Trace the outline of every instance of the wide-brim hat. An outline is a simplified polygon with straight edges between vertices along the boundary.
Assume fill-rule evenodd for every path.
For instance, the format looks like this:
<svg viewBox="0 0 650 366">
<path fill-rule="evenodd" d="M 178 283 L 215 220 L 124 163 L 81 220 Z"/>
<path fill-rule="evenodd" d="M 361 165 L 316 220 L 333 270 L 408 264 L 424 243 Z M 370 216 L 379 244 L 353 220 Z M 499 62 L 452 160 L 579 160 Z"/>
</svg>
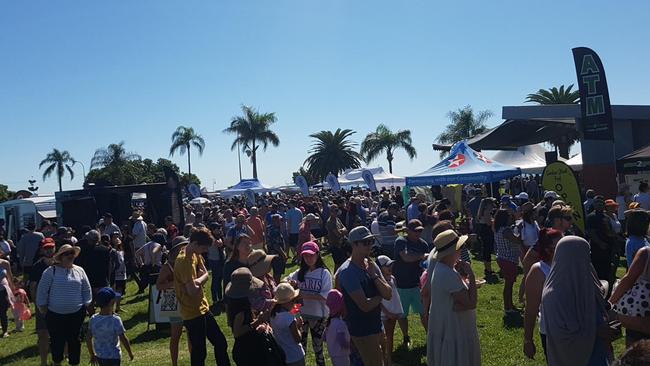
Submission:
<svg viewBox="0 0 650 366">
<path fill-rule="evenodd" d="M 72 251 L 74 252 L 74 256 L 75 258 L 80 254 L 81 250 L 81 248 L 77 246 L 73 246 L 69 244 L 63 244 L 59 249 L 53 256 L 53 258 L 56 262 L 60 262 L 60 257 L 64 254 L 68 252 Z"/>
<path fill-rule="evenodd" d="M 189 240 L 186 237 L 182 236 L 178 236 L 173 239 L 171 243 L 171 247 L 168 252 L 171 252 L 175 250 L 175 249 L 179 249 L 183 246 L 189 244 Z"/>
<path fill-rule="evenodd" d="M 277 304 L 284 304 L 289 302 L 295 299 L 300 295 L 300 291 L 298 289 L 294 289 L 289 283 L 283 282 L 278 285 L 275 289 L 275 293 L 274 298 Z"/>
<path fill-rule="evenodd" d="M 270 255 L 266 254 L 263 250 L 253 250 L 249 255 L 247 259 L 248 268 L 254 277 L 261 277 L 270 272 L 271 268 L 271 264 L 276 255 Z"/>
<path fill-rule="evenodd" d="M 432 258 L 438 260 L 447 256 L 458 250 L 463 247 L 467 240 L 469 236 L 465 235 L 459 237 L 457 233 L 453 230 L 449 229 L 444 231 L 437 235 L 434 241 L 435 248 L 436 250 Z"/>
<path fill-rule="evenodd" d="M 225 292 L 226 296 L 234 299 L 247 297 L 254 291 L 260 288 L 265 284 L 262 281 L 254 277 L 249 269 L 244 266 L 233 271 L 230 281 L 226 287 Z"/>
</svg>

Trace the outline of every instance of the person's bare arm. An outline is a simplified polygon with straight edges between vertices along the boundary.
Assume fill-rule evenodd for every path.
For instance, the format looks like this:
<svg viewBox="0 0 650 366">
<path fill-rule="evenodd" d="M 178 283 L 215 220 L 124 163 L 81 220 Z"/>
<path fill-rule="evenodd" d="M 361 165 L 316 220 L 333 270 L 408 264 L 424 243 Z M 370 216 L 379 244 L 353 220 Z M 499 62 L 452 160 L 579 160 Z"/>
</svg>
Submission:
<svg viewBox="0 0 650 366">
<path fill-rule="evenodd" d="M 365 312 L 369 312 L 376 308 L 380 304 L 382 300 L 382 296 L 375 296 L 371 298 L 367 298 L 364 293 L 362 289 L 360 289 L 350 293 L 350 297 L 361 311 Z"/>
<path fill-rule="evenodd" d="M 535 352 L 529 355 L 526 349 L 529 344 L 534 344 L 533 337 L 535 325 L 541 302 L 541 297 L 545 279 L 539 265 L 534 265 L 531 269 L 526 278 L 525 287 L 525 293 L 526 303 L 524 319 L 524 349 L 527 354 L 526 355 L 531 359 Z"/>
<path fill-rule="evenodd" d="M 645 268 L 648 257 L 648 250 L 639 250 L 636 254 L 634 258 L 630 267 L 627 272 L 621 279 L 618 285 L 610 297 L 609 302 L 613 304 L 620 300 L 620 299 L 635 283 L 638 278 L 643 272 Z"/>
<path fill-rule="evenodd" d="M 300 330 L 298 326 L 298 322 L 297 321 L 293 321 L 290 325 L 290 332 L 293 337 L 294 341 L 299 344 L 300 343 L 302 339 Z"/>
<path fill-rule="evenodd" d="M 127 352 L 130 358 L 130 360 L 133 360 L 134 358 L 129 340 L 126 335 L 124 333 L 119 336 L 121 344 L 123 345 Z"/>
<path fill-rule="evenodd" d="M 251 328 L 249 324 L 245 324 L 244 321 L 244 313 L 240 312 L 240 313 L 236 314 L 233 320 L 232 329 L 232 331 L 233 337 L 237 338 L 245 334 L 250 331 L 251 331 Z"/>
<path fill-rule="evenodd" d="M 91 331 L 90 333 L 89 331 L 86 337 L 86 343 L 90 357 L 90 364 L 92 365 L 96 365 L 97 363 L 97 359 L 94 350 Z"/>
<path fill-rule="evenodd" d="M 458 312 L 463 311 L 475 309 L 477 304 L 477 298 L 476 279 L 470 264 L 466 262 L 459 262 L 462 269 L 468 276 L 468 288 L 466 291 L 465 289 L 451 294 L 454 301 L 453 310 Z"/>
<path fill-rule="evenodd" d="M 173 288 L 173 281 L 169 280 L 170 276 L 170 271 L 167 265 L 166 265 L 161 268 L 161 269 L 160 273 L 156 282 L 156 287 L 158 291 L 162 291 L 168 289 Z"/>
</svg>

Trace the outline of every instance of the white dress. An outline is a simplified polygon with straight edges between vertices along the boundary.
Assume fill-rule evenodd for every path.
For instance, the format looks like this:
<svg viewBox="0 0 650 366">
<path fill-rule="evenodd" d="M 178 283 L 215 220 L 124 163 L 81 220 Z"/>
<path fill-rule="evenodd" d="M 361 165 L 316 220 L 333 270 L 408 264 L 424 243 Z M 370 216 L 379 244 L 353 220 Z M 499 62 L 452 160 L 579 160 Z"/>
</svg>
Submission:
<svg viewBox="0 0 650 366">
<path fill-rule="evenodd" d="M 476 322 L 476 310 L 469 310 L 457 312 L 453 310 L 454 301 L 451 294 L 468 288 L 457 272 L 442 262 L 438 262 L 435 267 L 431 279 L 431 306 L 429 314 L 427 341 L 427 366 L 436 366 L 460 365 L 467 366 L 481 365 L 479 337 Z"/>
</svg>

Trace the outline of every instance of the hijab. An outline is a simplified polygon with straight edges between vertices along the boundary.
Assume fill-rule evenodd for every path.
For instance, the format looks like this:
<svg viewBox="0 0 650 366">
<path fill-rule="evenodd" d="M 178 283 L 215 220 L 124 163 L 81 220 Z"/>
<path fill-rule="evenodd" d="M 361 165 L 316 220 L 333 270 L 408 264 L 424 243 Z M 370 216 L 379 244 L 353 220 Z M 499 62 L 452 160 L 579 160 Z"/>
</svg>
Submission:
<svg viewBox="0 0 650 366">
<path fill-rule="evenodd" d="M 548 364 L 552 366 L 562 366 L 587 365 L 595 343 L 598 317 L 605 313 L 605 301 L 603 295 L 603 290 L 591 263 L 590 252 L 590 247 L 587 241 L 577 236 L 565 236 L 558 242 L 550 272 L 544 286 L 541 307 L 542 317 L 546 328 L 548 360 Z"/>
</svg>

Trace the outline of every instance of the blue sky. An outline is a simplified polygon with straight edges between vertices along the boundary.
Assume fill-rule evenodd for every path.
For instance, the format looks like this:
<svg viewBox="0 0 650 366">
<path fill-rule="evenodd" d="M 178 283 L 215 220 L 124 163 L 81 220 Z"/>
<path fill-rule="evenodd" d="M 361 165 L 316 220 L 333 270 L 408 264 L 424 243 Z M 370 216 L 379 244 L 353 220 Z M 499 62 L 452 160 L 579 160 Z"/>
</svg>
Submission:
<svg viewBox="0 0 650 366">
<path fill-rule="evenodd" d="M 94 150 L 124 139 L 127 149 L 149 158 L 168 157 L 171 134 L 180 124 L 194 127 L 208 143 L 202 157 L 194 156 L 192 167 L 207 187 L 223 188 L 238 182 L 237 155 L 229 149 L 233 137 L 221 133 L 243 103 L 277 115 L 278 121 L 274 128 L 281 140 L 280 148 L 271 148 L 259 157 L 259 177 L 267 184 L 285 184 L 305 159 L 310 145 L 309 134 L 323 129 L 352 128 L 358 143 L 381 122 L 394 129 L 411 128 L 418 158 L 411 162 L 399 151 L 393 166 L 397 175 L 417 174 L 440 160 L 430 145 L 448 122 L 446 112 L 470 104 L 477 110 L 489 109 L 496 113 L 488 125 L 499 124 L 502 105 L 521 105 L 527 93 L 556 85 L 575 83 L 571 47 L 586 46 L 598 51 L 605 65 L 613 104 L 650 104 L 650 75 L 647 71 L 650 3 L 641 1 L 624 2 L 590 1 L 524 2 L 520 1 L 474 2 L 322 0 L 230 1 L 155 1 L 19 1 L 0 4 L 0 124 L 3 138 L 0 144 L 0 182 L 15 190 L 26 187 L 29 177 L 38 178 L 42 193 L 56 191 L 56 179 L 42 182 L 38 164 L 53 147 L 66 150 L 88 167 Z M 64 178 L 63 189 L 76 189 L 82 184 L 80 168 L 75 179 Z M 253 175 L 249 162 L 243 159 L 244 177 Z M 172 158 L 185 171 L 185 156 Z M 383 157 L 371 164 L 388 166 Z"/>
</svg>

